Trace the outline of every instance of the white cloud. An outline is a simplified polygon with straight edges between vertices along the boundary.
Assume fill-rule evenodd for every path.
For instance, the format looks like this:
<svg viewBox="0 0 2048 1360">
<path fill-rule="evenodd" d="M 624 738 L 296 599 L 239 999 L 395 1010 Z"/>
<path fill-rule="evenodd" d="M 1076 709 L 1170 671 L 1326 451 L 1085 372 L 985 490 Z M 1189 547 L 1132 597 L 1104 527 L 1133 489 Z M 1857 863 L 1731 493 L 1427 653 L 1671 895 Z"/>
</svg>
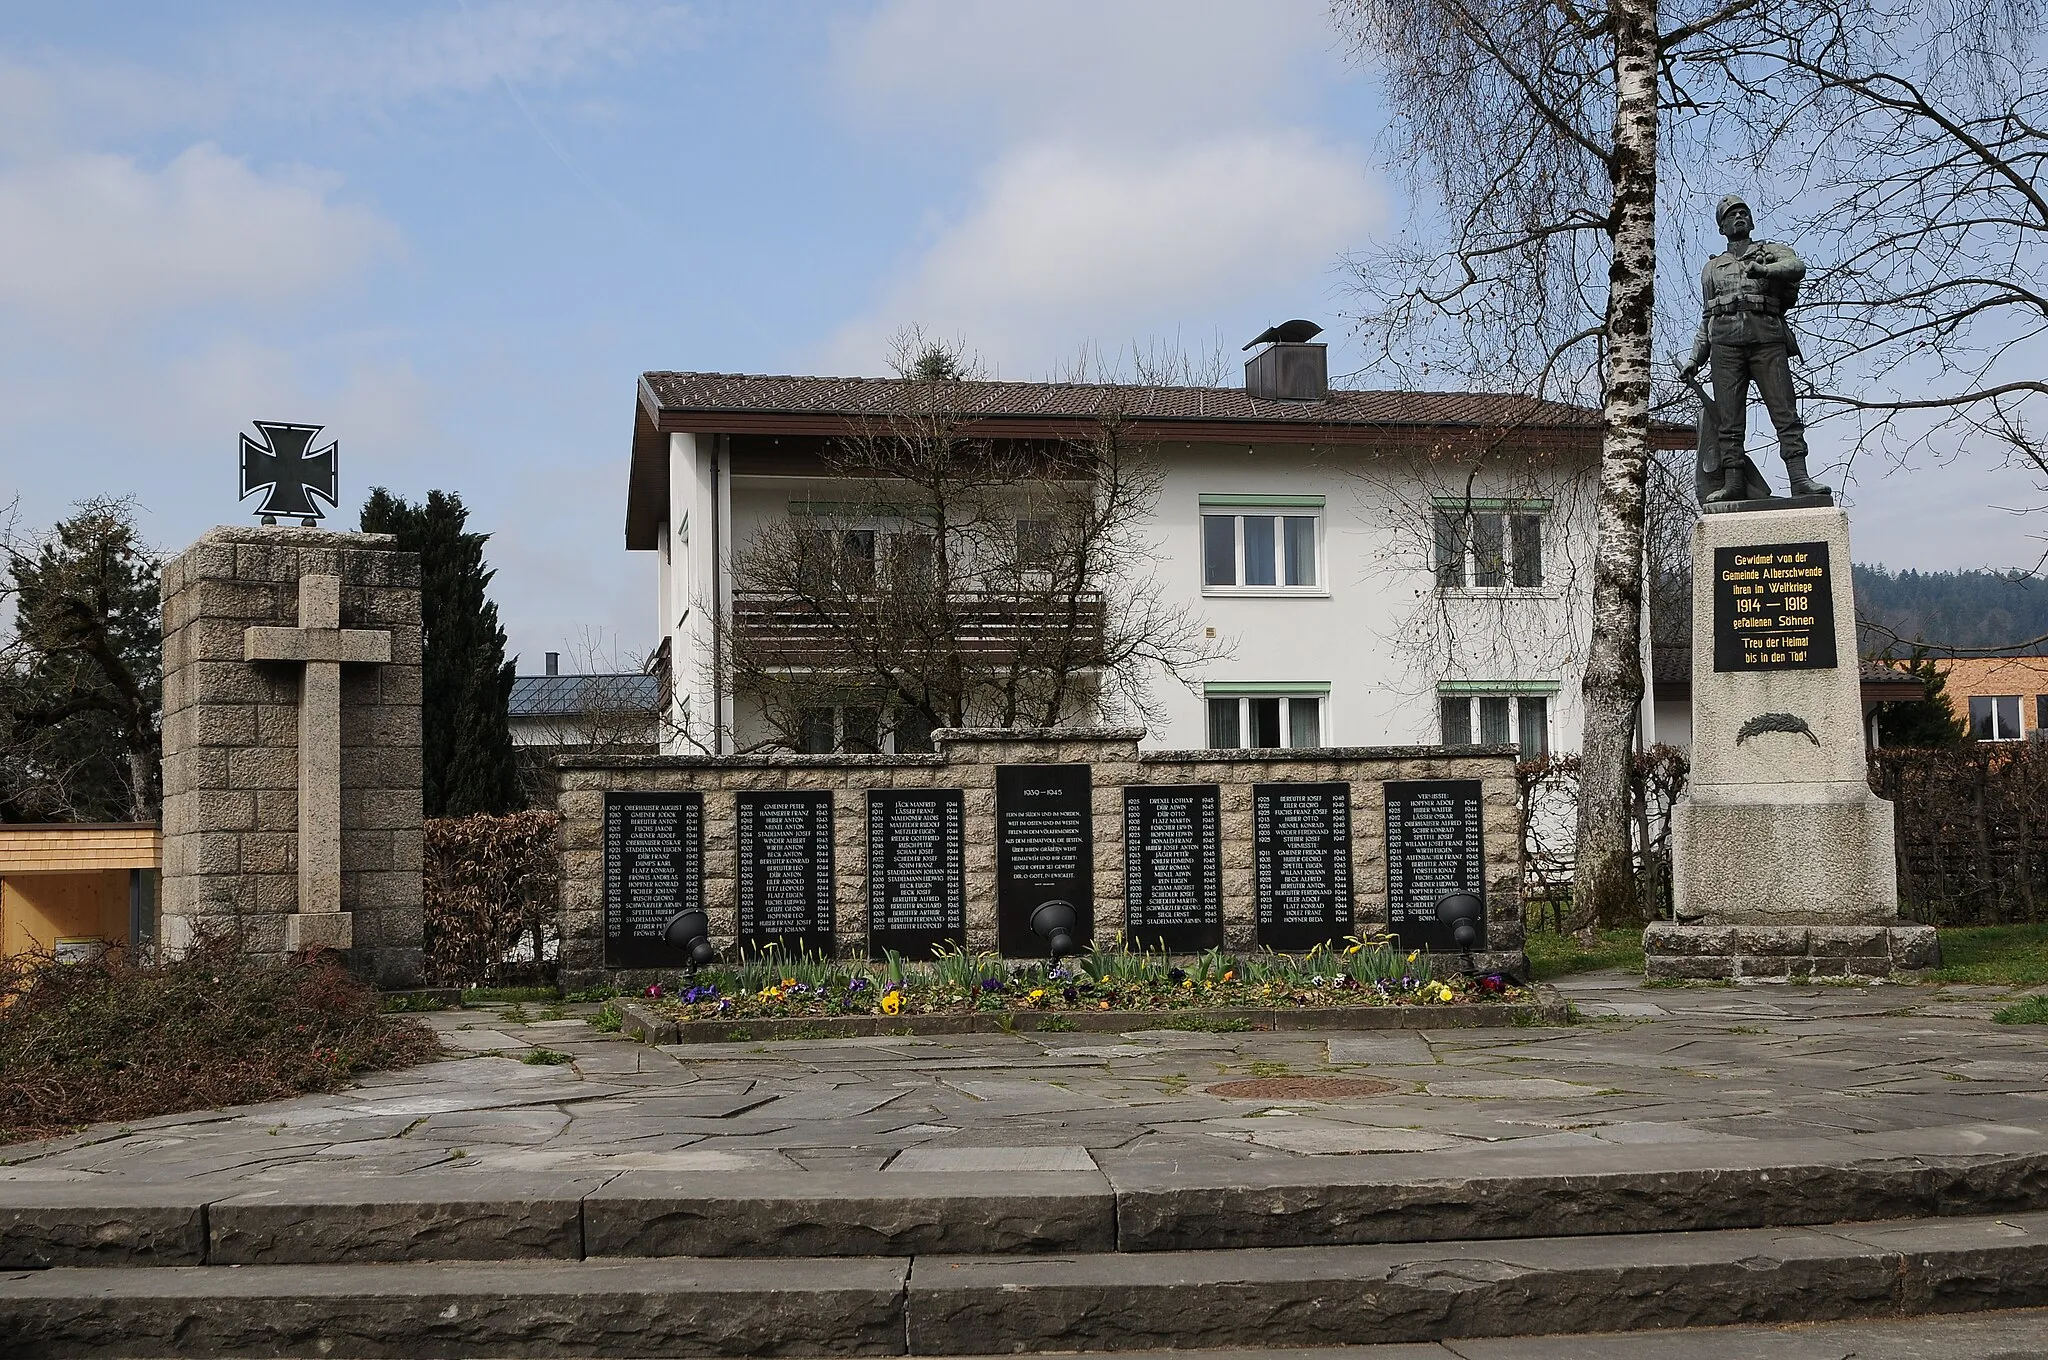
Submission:
<svg viewBox="0 0 2048 1360">
<path fill-rule="evenodd" d="M 395 20 L 365 19 L 353 15 L 313 20 L 298 12 L 229 34 L 220 45 L 217 79 L 234 82 L 264 101 L 304 106 L 353 105 L 377 110 L 423 98 L 479 94 L 502 82 L 521 87 L 555 87 L 683 45 L 696 36 L 699 26 L 690 9 L 676 4 L 600 0 L 459 0 L 456 4 Z"/>
<path fill-rule="evenodd" d="M 834 55 L 840 82 L 858 109 L 956 126 L 963 117 L 980 116 L 1017 135 L 1082 134 L 1126 141 L 1149 136 L 1182 137 L 1220 126 L 1241 127 L 1259 120 L 1293 91 L 1290 73 L 1303 61 L 1334 50 L 1324 0 L 1038 0 L 1024 5 L 981 0 L 891 0 L 864 22 L 841 31 Z"/>
<path fill-rule="evenodd" d="M 200 144 L 154 172 L 123 156 L 100 153 L 61 154 L 18 162 L 0 172 L 0 307 L 20 311 L 41 328 L 64 332 L 93 331 L 187 307 L 221 305 L 268 306 L 317 294 L 352 276 L 375 257 L 399 247 L 397 230 L 368 209 L 334 201 L 335 178 L 296 169 L 266 176 L 210 144 Z"/>
<path fill-rule="evenodd" d="M 835 368 L 879 372 L 888 334 L 910 321 L 962 338 L 1011 373 L 1047 372 L 1090 339 L 1113 349 L 1131 339 L 1189 328 L 1204 335 L 1228 313 L 1308 306 L 1324 299 L 1303 296 L 1381 217 L 1381 203 L 1359 156 L 1295 130 L 1225 136 L 1149 153 L 1055 143 L 1024 146 L 994 164 L 970 212 L 940 235 L 911 270 L 887 290 L 871 314 L 841 329 L 824 356 Z"/>
</svg>

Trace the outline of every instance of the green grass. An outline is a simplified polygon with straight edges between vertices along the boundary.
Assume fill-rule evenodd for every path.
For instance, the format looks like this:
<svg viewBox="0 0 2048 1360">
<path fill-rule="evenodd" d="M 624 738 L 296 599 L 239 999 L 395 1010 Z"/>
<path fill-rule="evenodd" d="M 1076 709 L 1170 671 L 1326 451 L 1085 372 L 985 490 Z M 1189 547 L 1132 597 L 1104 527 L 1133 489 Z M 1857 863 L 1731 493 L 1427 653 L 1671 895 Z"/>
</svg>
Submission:
<svg viewBox="0 0 2048 1360">
<path fill-rule="evenodd" d="M 1928 981 L 1996 985 L 2034 985 L 2048 982 L 2048 924 L 1944 928 L 1938 931 L 1944 964 L 1924 975 Z"/>
<path fill-rule="evenodd" d="M 1994 1021 L 2005 1024 L 2029 1024 L 2048 1025 L 2048 995 L 2035 995 L 1995 1012 L 1993 1016 Z"/>
<path fill-rule="evenodd" d="M 1643 970 L 1642 927 L 1599 930 L 1592 948 L 1582 946 L 1577 935 L 1530 929 L 1525 938 L 1525 946 L 1535 978 L 1547 980 L 1570 974 L 1602 969 L 1621 968 L 1639 973 Z"/>
<path fill-rule="evenodd" d="M 520 1061 L 528 1065 L 560 1065 L 572 1062 L 574 1058 L 570 1054 L 544 1048 L 534 1048 L 526 1053 Z"/>
</svg>

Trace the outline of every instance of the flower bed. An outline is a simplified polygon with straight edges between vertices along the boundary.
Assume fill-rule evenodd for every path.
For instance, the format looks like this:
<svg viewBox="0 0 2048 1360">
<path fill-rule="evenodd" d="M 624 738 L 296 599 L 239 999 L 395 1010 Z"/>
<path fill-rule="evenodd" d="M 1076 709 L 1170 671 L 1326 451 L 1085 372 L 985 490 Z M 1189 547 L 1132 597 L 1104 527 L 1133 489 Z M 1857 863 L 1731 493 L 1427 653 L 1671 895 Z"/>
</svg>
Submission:
<svg viewBox="0 0 2048 1360">
<path fill-rule="evenodd" d="M 1528 1002 L 1530 990 L 1499 974 L 1436 976 L 1426 955 L 1393 949 L 1388 942 L 1353 940 L 1345 951 L 1318 949 L 1304 955 L 1208 953 L 1178 960 L 1162 953 L 1101 950 L 1051 967 L 1003 960 L 992 954 L 952 953 L 920 965 L 893 955 L 872 963 L 834 961 L 815 956 L 769 954 L 648 989 L 642 1005 L 668 1022 L 782 1020 L 1039 1014 L 1222 1012 L 1392 1007 L 1423 1008 Z"/>
</svg>

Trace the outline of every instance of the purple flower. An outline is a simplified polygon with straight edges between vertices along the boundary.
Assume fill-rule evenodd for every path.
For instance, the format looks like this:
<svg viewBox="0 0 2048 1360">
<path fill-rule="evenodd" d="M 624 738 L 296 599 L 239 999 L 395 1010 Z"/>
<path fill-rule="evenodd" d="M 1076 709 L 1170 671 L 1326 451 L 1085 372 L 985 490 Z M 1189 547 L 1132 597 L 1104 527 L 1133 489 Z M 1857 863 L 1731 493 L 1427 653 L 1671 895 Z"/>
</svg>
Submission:
<svg viewBox="0 0 2048 1360">
<path fill-rule="evenodd" d="M 1004 982 L 998 978 L 990 977 L 981 980 L 980 986 L 984 991 L 995 992 L 1004 990 Z"/>
<path fill-rule="evenodd" d="M 870 984 L 867 978 L 863 976 L 855 976 L 848 982 L 848 990 L 850 994 L 869 990 Z"/>
</svg>

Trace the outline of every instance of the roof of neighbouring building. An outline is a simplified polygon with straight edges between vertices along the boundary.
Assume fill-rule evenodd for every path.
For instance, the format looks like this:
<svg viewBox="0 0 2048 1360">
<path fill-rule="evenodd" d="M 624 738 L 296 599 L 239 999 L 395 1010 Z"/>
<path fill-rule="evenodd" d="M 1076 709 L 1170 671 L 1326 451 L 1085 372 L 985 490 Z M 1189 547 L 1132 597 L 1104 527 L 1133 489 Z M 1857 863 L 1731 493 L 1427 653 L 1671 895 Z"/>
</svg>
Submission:
<svg viewBox="0 0 2048 1360">
<path fill-rule="evenodd" d="M 85 823 L 0 823 L 0 872 L 13 873 L 104 870 L 159 867 L 161 863 L 161 828 L 154 824 L 132 823 L 99 824 Z"/>
<path fill-rule="evenodd" d="M 597 712 L 657 712 L 660 706 L 660 682 L 656 676 L 637 673 L 524 676 L 514 678 L 509 701 L 509 715 L 512 719 L 573 716 Z"/>
<path fill-rule="evenodd" d="M 1915 700 L 1924 696 L 1924 683 L 1898 666 L 1881 661 L 1859 660 L 1858 665 L 1862 701 L 1866 704 Z M 1692 650 L 1688 647 L 1661 645 L 1652 649 L 1654 696 L 1659 702 L 1689 699 L 1692 688 Z"/>
</svg>

